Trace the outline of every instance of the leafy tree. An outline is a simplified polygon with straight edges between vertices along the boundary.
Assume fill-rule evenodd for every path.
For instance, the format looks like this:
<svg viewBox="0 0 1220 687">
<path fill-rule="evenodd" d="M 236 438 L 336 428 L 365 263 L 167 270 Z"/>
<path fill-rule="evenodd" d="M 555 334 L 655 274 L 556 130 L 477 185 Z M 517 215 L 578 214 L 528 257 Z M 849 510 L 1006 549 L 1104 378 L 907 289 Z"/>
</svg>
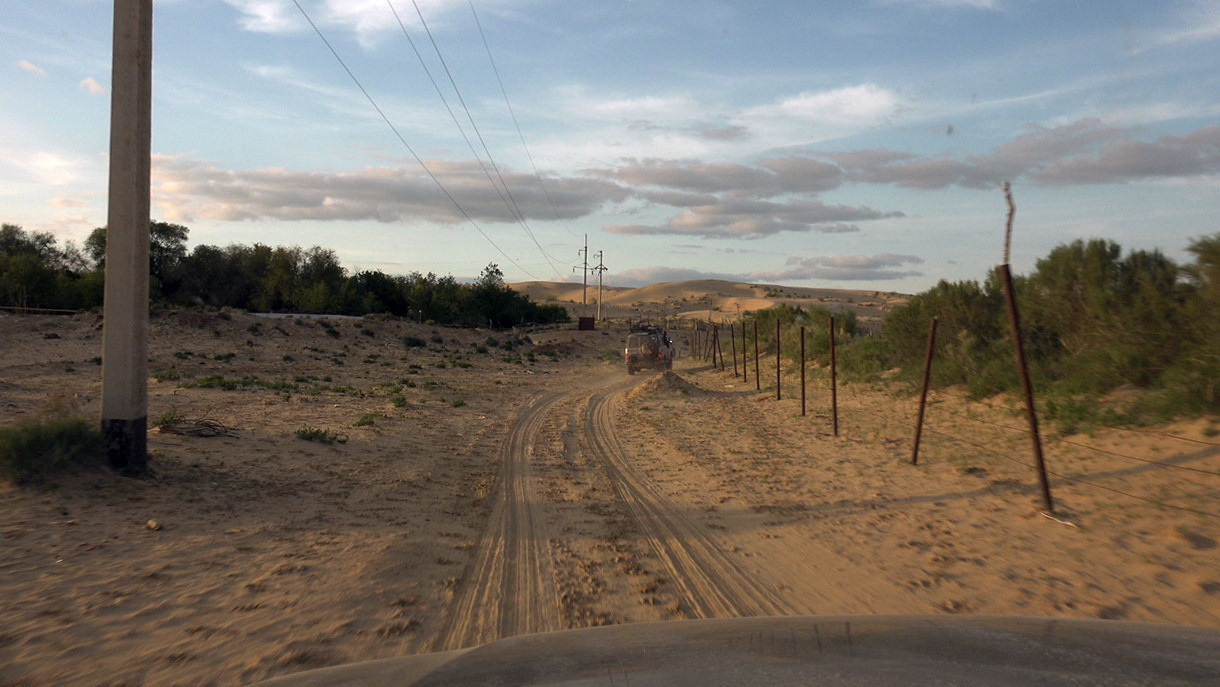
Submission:
<svg viewBox="0 0 1220 687">
<path fill-rule="evenodd" d="M 153 220 L 150 222 L 149 265 L 150 273 L 154 280 L 152 292 L 154 296 L 175 293 L 180 287 L 180 276 L 177 269 L 187 255 L 186 242 L 190 230 L 185 226 Z M 97 269 L 104 270 L 105 262 L 107 227 L 100 227 L 93 230 L 84 242 L 84 251 Z"/>
</svg>

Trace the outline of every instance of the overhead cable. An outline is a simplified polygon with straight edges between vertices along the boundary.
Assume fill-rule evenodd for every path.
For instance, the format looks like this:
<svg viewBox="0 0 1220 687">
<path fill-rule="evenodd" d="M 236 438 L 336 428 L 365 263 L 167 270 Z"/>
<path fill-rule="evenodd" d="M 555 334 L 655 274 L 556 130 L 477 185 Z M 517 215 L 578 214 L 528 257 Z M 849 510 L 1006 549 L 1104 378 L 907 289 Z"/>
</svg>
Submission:
<svg viewBox="0 0 1220 687">
<path fill-rule="evenodd" d="M 472 0 L 470 0 L 469 4 L 490 62 L 512 120 L 519 136 L 524 150 L 540 186 L 556 218 L 568 233 L 574 237 L 579 238 L 577 234 L 571 230 L 561 216 L 543 181 L 541 176 L 527 145 L 520 126 L 510 102 L 508 96 L 477 14 Z"/>
<path fill-rule="evenodd" d="M 427 24 L 416 0 L 412 0 L 413 5 L 424 29 L 470 123 L 472 128 L 480 142 L 485 153 L 511 204 L 511 209 L 527 234 L 542 253 L 557 275 L 560 274 L 552 262 L 552 258 L 540 244 L 529 226 L 510 189 L 503 177 L 463 97 L 454 77 L 447 65 L 436 41 Z"/>
<path fill-rule="evenodd" d="M 526 270 L 502 249 L 474 220 L 471 216 L 445 187 L 439 179 L 428 167 L 406 140 L 339 55 L 332 45 L 298 1 L 293 0 L 294 4 L 345 71 L 377 112 L 416 161 L 465 219 L 508 261 L 529 276 L 539 279 L 536 275 Z"/>
</svg>

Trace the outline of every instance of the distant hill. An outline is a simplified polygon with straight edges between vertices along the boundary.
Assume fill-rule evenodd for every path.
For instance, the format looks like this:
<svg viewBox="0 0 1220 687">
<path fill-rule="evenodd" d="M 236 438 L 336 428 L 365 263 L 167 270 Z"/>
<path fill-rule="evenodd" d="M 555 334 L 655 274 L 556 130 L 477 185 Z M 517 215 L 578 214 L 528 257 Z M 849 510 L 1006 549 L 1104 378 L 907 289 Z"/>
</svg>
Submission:
<svg viewBox="0 0 1220 687">
<path fill-rule="evenodd" d="M 835 312 L 854 311 L 862 321 L 879 321 L 889 309 L 907 301 L 909 295 L 883 291 L 812 288 L 748 283 L 709 279 L 658 283 L 636 288 L 624 287 L 603 287 L 603 316 L 613 318 L 658 317 L 711 320 L 734 320 L 738 313 L 765 309 L 781 303 L 803 307 L 817 305 Z M 565 306 L 573 317 L 581 315 L 582 285 L 568 282 L 548 282 L 533 281 L 508 284 L 511 288 L 541 303 L 555 303 Z M 587 292 L 589 315 L 596 310 L 597 286 L 591 286 Z"/>
</svg>

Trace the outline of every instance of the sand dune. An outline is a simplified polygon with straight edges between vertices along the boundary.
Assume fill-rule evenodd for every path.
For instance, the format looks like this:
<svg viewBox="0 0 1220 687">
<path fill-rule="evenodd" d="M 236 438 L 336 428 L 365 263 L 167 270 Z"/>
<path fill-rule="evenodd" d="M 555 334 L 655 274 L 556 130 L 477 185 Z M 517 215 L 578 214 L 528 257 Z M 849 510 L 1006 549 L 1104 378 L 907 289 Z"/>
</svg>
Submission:
<svg viewBox="0 0 1220 687">
<path fill-rule="evenodd" d="M 835 312 L 853 311 L 864 321 L 878 320 L 891 308 L 906 301 L 907 295 L 889 292 L 782 286 L 707 279 L 658 283 L 636 288 L 608 287 L 603 289 L 603 316 L 611 318 L 633 317 L 642 314 L 654 317 L 671 317 L 680 319 L 733 320 L 741 313 L 766 309 L 780 303 L 801 307 L 820 306 Z M 592 315 L 597 294 L 596 286 L 589 289 L 586 298 L 590 305 L 582 310 L 582 287 L 578 284 L 555 282 L 523 282 L 509 286 L 541 302 L 554 302 L 565 306 L 573 316 Z"/>
</svg>

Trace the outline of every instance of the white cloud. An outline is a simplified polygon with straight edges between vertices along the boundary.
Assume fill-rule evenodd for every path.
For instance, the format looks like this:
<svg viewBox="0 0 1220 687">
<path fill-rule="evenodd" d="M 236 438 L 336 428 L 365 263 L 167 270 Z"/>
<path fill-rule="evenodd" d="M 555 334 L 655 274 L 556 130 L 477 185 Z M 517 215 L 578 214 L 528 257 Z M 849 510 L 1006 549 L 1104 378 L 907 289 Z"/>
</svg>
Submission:
<svg viewBox="0 0 1220 687">
<path fill-rule="evenodd" d="M 1220 38 L 1220 3 L 1215 0 L 1200 0 L 1195 2 L 1190 10 L 1186 12 L 1179 25 L 1171 29 L 1163 31 L 1155 37 L 1154 43 L 1165 45 L 1172 45 L 1194 43 Z"/>
<path fill-rule="evenodd" d="M 409 29 L 420 25 L 414 6 L 407 0 L 393 0 L 393 12 L 384 0 L 300 0 L 302 6 L 314 23 L 322 27 L 336 27 L 353 32 L 362 44 L 368 45 L 389 32 L 402 31 L 394 12 Z M 240 12 L 239 25 L 245 30 L 263 33 L 289 33 L 308 29 L 308 23 L 291 0 L 222 0 Z M 420 11 L 431 28 L 438 26 L 447 12 L 467 7 L 466 0 L 417 0 Z"/>
<path fill-rule="evenodd" d="M 589 173 L 629 185 L 637 196 L 654 204 L 682 209 L 662 224 L 611 224 L 603 228 L 612 233 L 642 235 L 675 235 L 723 238 L 755 239 L 783 232 L 846 233 L 860 231 L 853 222 L 902 216 L 902 213 L 877 211 L 867 207 L 831 206 L 816 200 L 816 194 L 839 187 L 843 174 L 836 165 L 807 157 L 787 156 L 762 159 L 754 165 L 727 162 L 705 162 L 698 160 L 629 160 L 612 169 L 585 170 Z M 782 196 L 782 201 L 770 200 Z"/>
<path fill-rule="evenodd" d="M 771 105 L 754 108 L 746 112 L 747 117 L 756 116 L 788 118 L 807 122 L 839 125 L 846 124 L 875 124 L 896 115 L 904 105 L 903 99 L 894 92 L 871 84 L 864 84 L 819 92 L 806 92 Z"/>
<path fill-rule="evenodd" d="M 53 186 L 61 186 L 79 183 L 84 177 L 85 172 L 90 164 L 83 159 L 68 157 L 51 151 L 34 151 L 0 150 L 0 161 L 8 164 L 22 171 L 38 182 Z"/>
<path fill-rule="evenodd" d="M 841 171 L 833 165 L 805 157 L 781 157 L 761 160 L 756 166 L 730 162 L 706 162 L 698 160 L 669 160 L 659 159 L 627 160 L 613 169 L 589 170 L 591 173 L 635 185 L 655 186 L 691 193 L 716 193 L 727 192 L 755 197 L 770 197 L 786 193 L 827 191 L 840 185 Z M 672 204 L 683 205 L 687 203 L 678 202 Z"/>
<path fill-rule="evenodd" d="M 80 82 L 79 86 L 88 93 L 92 95 L 98 95 L 106 93 L 106 88 L 93 77 L 87 77 Z"/>
<path fill-rule="evenodd" d="M 900 212 L 881 212 L 870 208 L 826 204 L 816 200 L 796 200 L 780 203 L 770 201 L 726 198 L 707 205 L 690 207 L 671 217 L 662 225 L 626 224 L 607 225 L 602 228 L 611 233 L 633 235 L 664 235 L 697 236 L 708 238 L 728 238 L 755 239 L 783 232 L 848 233 L 859 231 L 859 227 L 851 222 L 903 216 Z"/>
<path fill-rule="evenodd" d="M 819 279 L 841 281 L 873 281 L 898 279 L 923 275 L 919 270 L 901 269 L 904 265 L 923 264 L 923 260 L 916 256 L 886 253 L 877 255 L 848 255 L 820 256 L 809 258 L 789 258 L 785 269 L 773 272 L 756 272 L 749 275 L 754 279 L 785 281 Z"/>
<path fill-rule="evenodd" d="M 923 272 L 903 267 L 924 263 L 918 256 L 885 253 L 877 255 L 831 255 L 806 258 L 792 257 L 787 259 L 785 268 L 771 271 L 764 270 L 736 273 L 705 271 L 695 269 L 655 266 L 626 269 L 613 274 L 611 281 L 614 286 L 641 286 L 663 282 L 712 279 L 753 283 L 781 283 L 817 280 L 830 281 L 880 281 L 901 279 L 916 276 L 922 276 Z"/>
<path fill-rule="evenodd" d="M 153 200 L 169 220 L 188 221 L 195 217 L 228 221 L 275 219 L 292 221 L 371 220 L 382 222 L 426 222 L 450 224 L 464 221 L 464 216 L 426 173 L 415 164 L 404 167 L 369 167 L 338 173 L 304 172 L 275 168 L 240 171 L 223 169 L 205 162 L 154 155 L 153 178 Z M 532 174 L 518 174 L 502 168 L 503 177 L 511 189 L 517 206 L 528 220 L 554 220 L 556 215 L 569 220 L 587 215 L 606 204 L 626 199 L 626 190 L 611 182 L 589 179 L 553 177 L 546 179 L 546 195 Z M 480 222 L 515 222 L 514 214 L 475 161 L 427 160 L 429 167 L 469 216 Z"/>
<path fill-rule="evenodd" d="M 1220 125 L 1213 125 L 1179 136 L 1164 136 L 1153 142 L 1130 140 L 1108 141 L 1096 154 L 1085 154 L 1058 160 L 1033 173 L 1033 178 L 1048 184 L 1076 184 L 1119 183 L 1137 179 L 1209 175 L 1220 173 Z"/>
<path fill-rule="evenodd" d="M 296 30 L 304 25 L 299 13 L 289 0 L 223 0 L 242 14 L 238 24 L 248 31 L 268 33 L 281 33 Z"/>
<path fill-rule="evenodd" d="M 918 157 L 896 151 L 874 150 L 825 153 L 826 157 L 838 162 L 847 181 L 887 184 L 920 189 L 938 189 L 953 186 L 989 189 L 999 182 L 1024 176 L 1046 184 L 1069 185 L 1126 182 L 1136 180 L 1179 176 L 1188 177 L 1220 173 L 1220 126 L 1208 126 L 1180 136 L 1164 136 L 1151 143 L 1136 139 L 1134 130 L 1106 124 L 1094 118 L 1055 127 L 1036 127 L 983 155 Z"/>
<path fill-rule="evenodd" d="M 17 66 L 23 70 L 39 76 L 46 76 L 47 72 L 42 68 L 24 59 L 18 61 Z"/>
<path fill-rule="evenodd" d="M 684 95 L 672 96 L 648 96 L 636 98 L 604 99 L 595 99 L 583 98 L 578 101 L 569 103 L 569 107 L 583 115 L 618 120 L 653 120 L 686 119 L 701 108 L 695 101 Z"/>
</svg>

